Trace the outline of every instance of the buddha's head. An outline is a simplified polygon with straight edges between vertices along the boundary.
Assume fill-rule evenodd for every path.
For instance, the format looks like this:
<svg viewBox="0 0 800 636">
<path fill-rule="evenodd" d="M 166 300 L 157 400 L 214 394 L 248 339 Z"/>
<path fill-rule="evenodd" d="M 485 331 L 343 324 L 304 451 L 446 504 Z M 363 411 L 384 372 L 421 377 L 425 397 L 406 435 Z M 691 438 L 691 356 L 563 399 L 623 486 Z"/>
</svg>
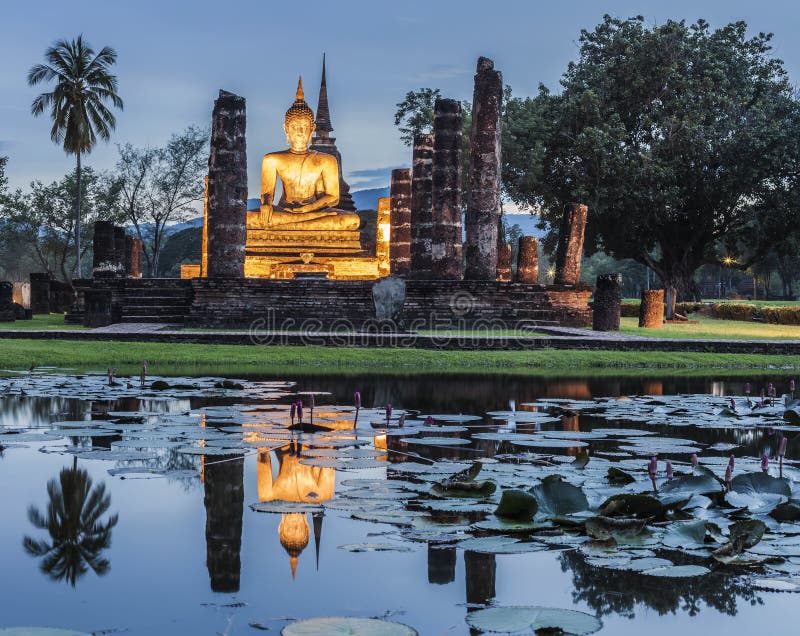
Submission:
<svg viewBox="0 0 800 636">
<path fill-rule="evenodd" d="M 293 152 L 306 152 L 315 128 L 314 119 L 314 114 L 304 99 L 304 94 L 302 86 L 302 78 L 299 78 L 295 101 L 291 107 L 286 111 L 284 129 L 286 134 L 287 142 Z"/>
</svg>

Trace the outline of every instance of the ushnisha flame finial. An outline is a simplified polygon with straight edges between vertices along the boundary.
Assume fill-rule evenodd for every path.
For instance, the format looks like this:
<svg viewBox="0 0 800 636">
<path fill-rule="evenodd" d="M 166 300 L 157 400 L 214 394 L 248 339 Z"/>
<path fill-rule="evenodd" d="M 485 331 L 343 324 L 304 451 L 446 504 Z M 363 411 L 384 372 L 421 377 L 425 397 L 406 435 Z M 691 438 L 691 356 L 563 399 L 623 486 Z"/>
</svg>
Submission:
<svg viewBox="0 0 800 636">
<path fill-rule="evenodd" d="M 296 92 L 295 101 L 290 108 L 286 111 L 285 120 L 286 124 L 295 119 L 308 119 L 313 124 L 314 118 L 314 114 L 311 108 L 309 107 L 304 98 L 304 93 L 302 85 L 302 77 L 300 76 L 298 80 L 298 84 Z"/>
</svg>

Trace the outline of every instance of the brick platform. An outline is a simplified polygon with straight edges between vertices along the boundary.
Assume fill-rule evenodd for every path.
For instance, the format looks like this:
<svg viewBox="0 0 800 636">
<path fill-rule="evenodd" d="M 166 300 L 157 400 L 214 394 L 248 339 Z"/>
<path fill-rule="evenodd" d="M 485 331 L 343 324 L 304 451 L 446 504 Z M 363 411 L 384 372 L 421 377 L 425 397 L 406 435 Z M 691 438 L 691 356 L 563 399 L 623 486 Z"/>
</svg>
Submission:
<svg viewBox="0 0 800 636">
<path fill-rule="evenodd" d="M 111 289 L 115 314 L 120 322 L 153 322 L 209 327 L 246 327 L 259 320 L 260 328 L 283 330 L 309 329 L 362 330 L 374 323 L 373 281 L 335 281 L 320 279 L 271 280 L 249 278 L 199 278 L 191 280 L 171 279 L 121 279 L 82 281 L 96 289 Z M 592 290 L 586 286 L 549 286 L 488 281 L 446 281 L 410 280 L 406 283 L 406 295 L 400 327 L 407 330 L 434 329 L 516 329 L 549 326 L 583 327 L 591 324 L 591 311 L 587 305 Z"/>
</svg>

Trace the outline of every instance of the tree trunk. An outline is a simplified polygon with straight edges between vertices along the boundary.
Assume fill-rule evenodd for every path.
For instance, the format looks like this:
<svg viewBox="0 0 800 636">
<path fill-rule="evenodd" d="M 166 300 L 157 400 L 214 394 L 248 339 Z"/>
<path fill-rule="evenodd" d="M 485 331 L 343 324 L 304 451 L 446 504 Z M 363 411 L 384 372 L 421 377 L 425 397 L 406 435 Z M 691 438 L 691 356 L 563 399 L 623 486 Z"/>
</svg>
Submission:
<svg viewBox="0 0 800 636">
<path fill-rule="evenodd" d="M 75 235 L 76 255 L 76 274 L 78 279 L 82 278 L 81 265 L 81 248 L 80 244 L 81 222 L 81 206 L 82 194 L 81 171 L 81 153 L 77 152 L 77 167 L 76 171 L 77 181 L 77 194 L 76 217 Z"/>
<path fill-rule="evenodd" d="M 664 293 L 664 299 L 665 307 L 664 311 L 666 320 L 670 320 L 674 319 L 676 302 L 677 300 L 677 287 L 673 284 L 665 284 Z"/>
</svg>

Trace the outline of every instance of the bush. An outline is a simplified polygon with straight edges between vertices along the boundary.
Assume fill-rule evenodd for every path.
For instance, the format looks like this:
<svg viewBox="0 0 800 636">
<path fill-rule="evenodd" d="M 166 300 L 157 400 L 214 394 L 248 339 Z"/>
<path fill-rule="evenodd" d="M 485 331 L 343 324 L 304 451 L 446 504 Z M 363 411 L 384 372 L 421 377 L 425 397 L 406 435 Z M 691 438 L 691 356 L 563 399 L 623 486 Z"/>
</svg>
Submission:
<svg viewBox="0 0 800 636">
<path fill-rule="evenodd" d="M 634 302 L 623 302 L 621 305 L 621 317 L 638 317 L 639 313 L 640 301 L 636 301 Z"/>
<path fill-rule="evenodd" d="M 717 303 L 712 305 L 712 316 L 717 319 L 743 321 L 752 321 L 756 316 L 756 307 L 750 304 L 736 303 Z"/>
<path fill-rule="evenodd" d="M 783 325 L 800 325 L 800 306 L 764 306 L 760 308 L 761 318 L 767 323 Z"/>
</svg>

